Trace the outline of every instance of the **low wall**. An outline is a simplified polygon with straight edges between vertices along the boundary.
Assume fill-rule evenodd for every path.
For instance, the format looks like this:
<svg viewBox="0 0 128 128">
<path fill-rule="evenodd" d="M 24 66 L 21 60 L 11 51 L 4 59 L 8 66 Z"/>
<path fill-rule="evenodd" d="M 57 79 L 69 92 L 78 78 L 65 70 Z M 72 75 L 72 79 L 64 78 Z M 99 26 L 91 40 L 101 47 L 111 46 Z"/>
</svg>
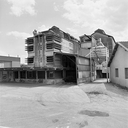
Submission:
<svg viewBox="0 0 128 128">
<path fill-rule="evenodd" d="M 44 80 L 42 79 L 36 79 L 38 80 L 34 79 L 15 79 L 14 83 L 15 82 L 26 83 L 43 83 Z"/>
<path fill-rule="evenodd" d="M 52 84 L 60 84 L 64 83 L 64 80 L 62 79 L 48 79 L 43 81 L 45 82 L 43 83 L 51 85 Z"/>
<path fill-rule="evenodd" d="M 11 82 L 24 83 L 41 83 L 50 85 L 55 84 L 60 84 L 64 83 L 64 80 L 62 79 L 46 79 L 48 80 L 44 79 L 36 79 L 38 80 L 34 79 L 16 79 L 12 81 L 8 79 L 5 80 L 4 78 L 4 80 L 0 79 L 0 82 Z"/>
</svg>

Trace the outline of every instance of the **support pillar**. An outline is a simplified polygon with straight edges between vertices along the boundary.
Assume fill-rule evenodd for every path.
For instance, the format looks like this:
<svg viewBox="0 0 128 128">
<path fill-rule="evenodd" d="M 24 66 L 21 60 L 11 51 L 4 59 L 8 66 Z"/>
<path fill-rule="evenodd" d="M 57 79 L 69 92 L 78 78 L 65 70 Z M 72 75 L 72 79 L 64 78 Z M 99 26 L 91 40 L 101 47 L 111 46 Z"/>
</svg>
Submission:
<svg viewBox="0 0 128 128">
<path fill-rule="evenodd" d="M 20 71 L 18 71 L 18 79 L 20 82 Z"/>
<path fill-rule="evenodd" d="M 27 71 L 25 71 L 25 79 L 27 79 Z"/>
<path fill-rule="evenodd" d="M 106 70 L 107 83 L 108 83 L 108 65 L 107 67 L 108 63 L 107 52 L 107 46 L 106 49 L 106 68 L 107 72 Z"/>
<path fill-rule="evenodd" d="M 45 83 L 47 83 L 47 70 L 45 70 Z"/>
<path fill-rule="evenodd" d="M 36 82 L 38 82 L 38 71 L 36 71 Z"/>
</svg>

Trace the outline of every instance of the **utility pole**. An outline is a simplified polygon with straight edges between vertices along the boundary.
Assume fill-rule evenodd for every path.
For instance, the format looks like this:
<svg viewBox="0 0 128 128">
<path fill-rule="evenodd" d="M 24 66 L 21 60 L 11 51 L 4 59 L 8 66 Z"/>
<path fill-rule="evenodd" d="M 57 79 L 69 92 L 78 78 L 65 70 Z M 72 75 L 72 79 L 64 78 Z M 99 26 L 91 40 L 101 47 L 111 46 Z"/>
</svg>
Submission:
<svg viewBox="0 0 128 128">
<path fill-rule="evenodd" d="M 106 72 L 107 82 L 108 84 L 108 69 L 107 65 L 108 61 L 107 54 L 107 46 L 106 49 Z"/>
<path fill-rule="evenodd" d="M 91 52 L 92 52 L 90 47 L 90 82 L 92 82 L 92 67 L 91 56 Z"/>
</svg>

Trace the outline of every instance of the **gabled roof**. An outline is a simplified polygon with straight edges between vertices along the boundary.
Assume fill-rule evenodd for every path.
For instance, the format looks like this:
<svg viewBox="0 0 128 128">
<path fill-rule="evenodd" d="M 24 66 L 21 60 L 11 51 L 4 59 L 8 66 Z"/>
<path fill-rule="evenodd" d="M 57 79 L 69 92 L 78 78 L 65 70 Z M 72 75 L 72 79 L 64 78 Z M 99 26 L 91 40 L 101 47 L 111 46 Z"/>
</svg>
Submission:
<svg viewBox="0 0 128 128">
<path fill-rule="evenodd" d="M 95 30 L 97 31 L 93 31 L 95 32 L 91 34 L 92 37 L 95 33 L 99 33 L 103 35 L 104 35 L 113 39 L 114 43 L 116 43 L 116 42 L 113 36 L 106 34 L 104 30 L 100 29 Z"/>
<path fill-rule="evenodd" d="M 128 42 L 120 42 L 116 43 L 116 44 L 113 51 L 110 59 L 108 63 L 108 67 L 110 67 L 111 63 L 112 63 L 113 59 L 114 58 L 116 53 L 119 46 L 123 48 L 124 50 L 128 52 Z"/>
<path fill-rule="evenodd" d="M 121 44 L 123 48 L 124 47 L 127 51 L 128 49 L 128 41 L 123 41 L 119 42 L 120 46 Z"/>
</svg>

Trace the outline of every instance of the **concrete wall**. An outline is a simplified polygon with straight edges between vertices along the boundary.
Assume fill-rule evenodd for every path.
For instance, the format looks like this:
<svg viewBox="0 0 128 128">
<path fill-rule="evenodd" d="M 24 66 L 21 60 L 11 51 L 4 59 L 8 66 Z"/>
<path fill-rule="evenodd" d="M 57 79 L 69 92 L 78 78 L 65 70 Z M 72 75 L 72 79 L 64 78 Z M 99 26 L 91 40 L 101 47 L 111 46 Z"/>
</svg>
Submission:
<svg viewBox="0 0 128 128">
<path fill-rule="evenodd" d="M 88 42 L 82 43 L 81 42 L 81 47 L 84 48 L 91 48 L 91 43 L 93 42 L 89 41 Z"/>
<path fill-rule="evenodd" d="M 12 67 L 20 67 L 20 62 L 16 61 L 12 61 Z"/>
<path fill-rule="evenodd" d="M 123 49 L 123 48 L 119 46 L 115 55 L 115 57 L 114 57 L 112 62 L 110 66 L 110 81 L 114 83 L 118 84 L 122 86 L 127 86 L 128 88 L 128 79 L 125 79 L 125 68 L 128 68 L 128 52 Z M 118 68 L 119 73 L 119 77 L 115 77 L 115 68 Z"/>
<path fill-rule="evenodd" d="M 4 56 L 0 56 L 0 68 L 7 68 L 16 67 L 20 67 L 20 58 L 18 57 L 14 57 Z"/>
<path fill-rule="evenodd" d="M 4 68 L 8 68 L 12 67 L 12 62 L 4 62 Z"/>
<path fill-rule="evenodd" d="M 61 51 L 65 53 L 73 53 L 73 43 L 67 40 L 62 38 L 61 47 L 62 45 Z"/>
</svg>

